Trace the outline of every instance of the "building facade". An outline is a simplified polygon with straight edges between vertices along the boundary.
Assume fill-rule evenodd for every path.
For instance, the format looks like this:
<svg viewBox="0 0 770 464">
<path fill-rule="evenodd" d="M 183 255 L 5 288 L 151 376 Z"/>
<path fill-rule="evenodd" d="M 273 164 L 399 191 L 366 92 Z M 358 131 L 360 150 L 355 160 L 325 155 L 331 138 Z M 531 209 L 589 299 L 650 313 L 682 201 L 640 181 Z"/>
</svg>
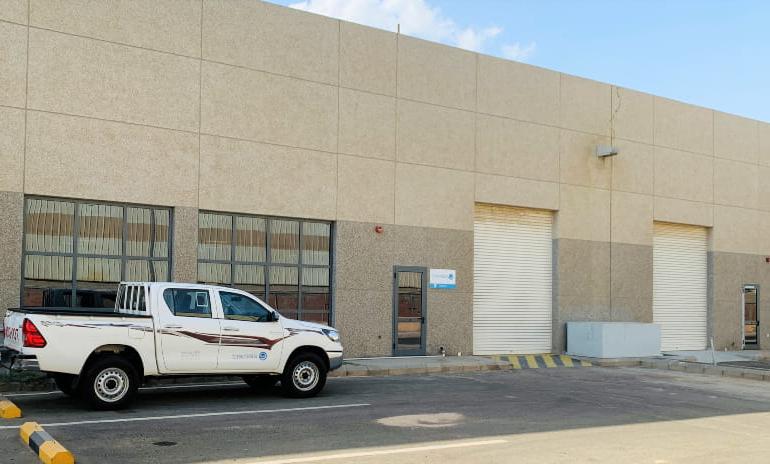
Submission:
<svg viewBox="0 0 770 464">
<path fill-rule="evenodd" d="M 0 5 L 0 306 L 110 306 L 111 291 L 121 279 L 214 282 L 248 289 L 292 317 L 329 322 L 340 328 L 349 356 L 409 354 L 564 351 L 567 321 L 632 321 L 661 323 L 664 349 L 704 349 L 713 337 L 716 348 L 770 347 L 770 275 L 770 189 L 763 180 L 770 171 L 770 123 L 755 121 L 549 70 L 487 56 L 252 0 L 134 0 L 111 4 L 85 1 L 1 0 Z M 457 285 L 431 285 L 430 269 L 451 273 Z M 595 156 L 598 145 L 616 146 L 618 155 L 602 158 Z"/>
</svg>

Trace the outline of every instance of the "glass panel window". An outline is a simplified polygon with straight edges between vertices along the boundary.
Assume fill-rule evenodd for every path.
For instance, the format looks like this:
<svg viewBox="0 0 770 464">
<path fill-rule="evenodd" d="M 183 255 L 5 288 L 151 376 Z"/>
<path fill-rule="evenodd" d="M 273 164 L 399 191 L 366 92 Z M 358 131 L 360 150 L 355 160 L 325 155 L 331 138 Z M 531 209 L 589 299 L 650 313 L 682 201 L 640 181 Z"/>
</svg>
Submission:
<svg viewBox="0 0 770 464">
<path fill-rule="evenodd" d="M 25 216 L 25 250 L 31 252 L 68 253 L 72 253 L 73 247 L 74 204 L 70 202 L 53 201 L 38 199 L 31 199 L 27 201 Z"/>
<path fill-rule="evenodd" d="M 308 318 L 311 312 L 328 313 L 330 304 L 329 295 L 329 268 L 314 268 L 304 268 L 302 274 L 302 301 L 303 315 L 306 315 L 305 320 L 316 320 Z"/>
<path fill-rule="evenodd" d="M 150 256 L 151 240 L 151 211 L 147 209 L 133 208 L 127 208 L 127 225 L 126 254 L 130 256 Z"/>
<path fill-rule="evenodd" d="M 243 295 L 229 292 L 219 292 L 223 310 L 224 317 L 228 319 L 261 322 L 268 322 L 269 311 L 256 301 Z"/>
<path fill-rule="evenodd" d="M 313 311 L 303 310 L 303 320 L 311 322 L 319 323 L 327 325 L 330 323 L 329 318 L 329 311 Z"/>
<path fill-rule="evenodd" d="M 322 265 L 329 265 L 330 229 L 330 224 L 324 223 L 304 222 L 302 225 L 302 260 L 303 264 Z"/>
<path fill-rule="evenodd" d="M 35 255 L 27 255 L 25 258 L 25 270 L 24 275 L 25 279 L 61 281 L 72 281 L 72 265 L 73 261 L 71 257 L 61 256 Z"/>
<path fill-rule="evenodd" d="M 128 260 L 126 263 L 125 276 L 124 280 L 137 282 L 138 281 L 154 281 L 163 280 L 164 276 L 168 276 L 168 263 L 165 261 L 149 260 Z"/>
<path fill-rule="evenodd" d="M 232 286 L 256 296 L 280 311 L 285 317 L 324 321 L 329 322 L 331 309 L 330 286 L 331 240 L 331 223 L 205 212 L 199 215 L 198 281 L 204 283 L 215 283 Z"/>
<path fill-rule="evenodd" d="M 170 211 L 163 209 L 154 209 L 154 216 L 155 220 L 154 227 L 154 237 L 153 246 L 150 255 L 151 257 L 165 258 L 169 257 L 169 243 L 171 218 L 170 217 Z"/>
<path fill-rule="evenodd" d="M 274 263 L 291 264 L 297 264 L 299 259 L 299 224 L 297 221 L 283 220 L 272 220 L 270 225 L 271 243 L 271 260 Z"/>
<path fill-rule="evenodd" d="M 25 280 L 24 290 L 22 294 L 22 299 L 21 304 L 26 307 L 72 307 L 72 289 L 71 282 L 29 280 Z"/>
<path fill-rule="evenodd" d="M 80 204 L 79 209 L 78 254 L 122 255 L 123 221 L 123 208 L 119 206 L 113 206 L 101 204 L 92 205 L 88 204 Z"/>
<path fill-rule="evenodd" d="M 82 257 L 77 259 L 77 280 L 91 282 L 119 282 L 121 279 L 121 260 L 115 259 Z"/>
<path fill-rule="evenodd" d="M 241 262 L 264 262 L 266 259 L 266 220 L 262 218 L 246 217 L 238 217 L 236 220 L 236 241 L 235 248 L 236 261 Z"/>
<path fill-rule="evenodd" d="M 263 266 L 249 265 L 235 265 L 235 272 L 234 285 L 242 290 L 246 291 L 253 294 L 259 298 L 264 300 L 266 287 L 265 282 L 265 272 Z"/>
<path fill-rule="evenodd" d="M 298 276 L 297 268 L 293 267 L 280 266 L 270 267 L 269 278 L 270 287 L 269 300 L 270 305 L 279 310 L 285 310 L 291 312 L 297 312 L 299 308 L 299 299 Z"/>
<path fill-rule="evenodd" d="M 232 217 L 223 215 L 202 213 L 199 214 L 198 251 L 198 257 L 202 260 L 231 260 L 232 235 Z"/>
<path fill-rule="evenodd" d="M 77 306 L 97 308 L 113 308 L 117 289 L 116 283 L 122 280 L 153 281 L 169 281 L 169 226 L 171 222 L 170 209 L 52 199 L 27 198 L 25 202 L 23 276 L 22 304 L 26 306 Z"/>
<path fill-rule="evenodd" d="M 231 264 L 205 263 L 198 263 L 198 281 L 202 283 L 231 285 Z"/>
<path fill-rule="evenodd" d="M 117 296 L 117 285 L 112 283 L 78 282 L 78 286 L 76 296 L 75 307 L 93 308 L 115 308 L 115 304 Z"/>
<path fill-rule="evenodd" d="M 211 306 L 208 291 L 196 289 L 165 289 L 163 295 L 165 303 L 175 316 L 188 317 L 192 317 L 211 318 Z"/>
</svg>

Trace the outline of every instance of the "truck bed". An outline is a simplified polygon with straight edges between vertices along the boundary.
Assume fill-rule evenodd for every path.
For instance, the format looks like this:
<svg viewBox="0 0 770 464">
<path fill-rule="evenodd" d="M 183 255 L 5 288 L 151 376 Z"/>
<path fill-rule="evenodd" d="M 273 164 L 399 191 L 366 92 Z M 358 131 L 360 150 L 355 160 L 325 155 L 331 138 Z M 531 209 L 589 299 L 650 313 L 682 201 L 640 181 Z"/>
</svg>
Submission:
<svg viewBox="0 0 770 464">
<path fill-rule="evenodd" d="M 8 309 L 4 319 L 4 346 L 13 352 L 15 357 L 20 359 L 35 358 L 41 371 L 71 374 L 79 374 L 90 354 L 100 347 L 114 345 L 128 347 L 134 350 L 142 360 L 145 374 L 152 375 L 158 371 L 155 356 L 153 317 L 149 314 L 128 314 L 114 311 L 110 308 L 38 308 L 23 307 Z M 28 319 L 44 339 L 46 345 L 39 347 L 24 345 L 24 323 Z"/>
<path fill-rule="evenodd" d="M 132 318 L 151 318 L 152 316 L 148 314 L 146 315 L 126 314 L 117 312 L 111 308 L 89 308 L 67 307 L 22 307 L 20 308 L 9 308 L 8 311 L 12 311 L 17 313 L 30 314 L 50 315 L 73 316 L 111 317 Z"/>
</svg>

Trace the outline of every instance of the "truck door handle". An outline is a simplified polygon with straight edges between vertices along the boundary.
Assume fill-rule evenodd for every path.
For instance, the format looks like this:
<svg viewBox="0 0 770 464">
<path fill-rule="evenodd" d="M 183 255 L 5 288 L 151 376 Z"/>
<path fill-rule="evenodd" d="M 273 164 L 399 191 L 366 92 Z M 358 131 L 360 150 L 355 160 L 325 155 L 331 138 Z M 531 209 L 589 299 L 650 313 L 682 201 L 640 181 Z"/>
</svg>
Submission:
<svg viewBox="0 0 770 464">
<path fill-rule="evenodd" d="M 170 324 L 168 325 L 164 325 L 164 328 L 169 329 L 180 329 L 183 327 L 180 325 L 174 325 Z"/>
<path fill-rule="evenodd" d="M 237 332 L 240 330 L 236 327 L 223 327 L 223 331 L 236 332 Z"/>
</svg>

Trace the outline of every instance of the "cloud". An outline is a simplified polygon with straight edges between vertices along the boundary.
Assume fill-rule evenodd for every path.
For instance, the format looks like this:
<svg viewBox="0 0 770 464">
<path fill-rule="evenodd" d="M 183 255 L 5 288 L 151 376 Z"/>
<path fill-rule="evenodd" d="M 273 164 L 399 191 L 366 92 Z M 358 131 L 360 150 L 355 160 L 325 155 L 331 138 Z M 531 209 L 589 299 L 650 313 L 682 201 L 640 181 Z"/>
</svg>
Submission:
<svg viewBox="0 0 770 464">
<path fill-rule="evenodd" d="M 474 51 L 484 51 L 490 42 L 503 32 L 502 28 L 495 26 L 485 28 L 461 27 L 452 19 L 444 15 L 438 7 L 431 6 L 427 0 L 304 0 L 288 5 L 293 8 L 320 14 L 395 32 L 399 24 L 401 33 L 433 41 L 440 42 Z"/>
<path fill-rule="evenodd" d="M 488 40 L 494 38 L 502 32 L 502 29 L 498 27 L 489 27 L 479 31 L 472 28 L 467 28 L 461 31 L 457 36 L 457 45 L 461 48 L 474 51 L 481 51 Z"/>
<path fill-rule="evenodd" d="M 501 47 L 502 56 L 505 58 L 518 61 L 525 61 L 536 52 L 536 42 L 530 42 L 527 46 L 523 46 L 518 42 L 506 44 Z"/>
</svg>

